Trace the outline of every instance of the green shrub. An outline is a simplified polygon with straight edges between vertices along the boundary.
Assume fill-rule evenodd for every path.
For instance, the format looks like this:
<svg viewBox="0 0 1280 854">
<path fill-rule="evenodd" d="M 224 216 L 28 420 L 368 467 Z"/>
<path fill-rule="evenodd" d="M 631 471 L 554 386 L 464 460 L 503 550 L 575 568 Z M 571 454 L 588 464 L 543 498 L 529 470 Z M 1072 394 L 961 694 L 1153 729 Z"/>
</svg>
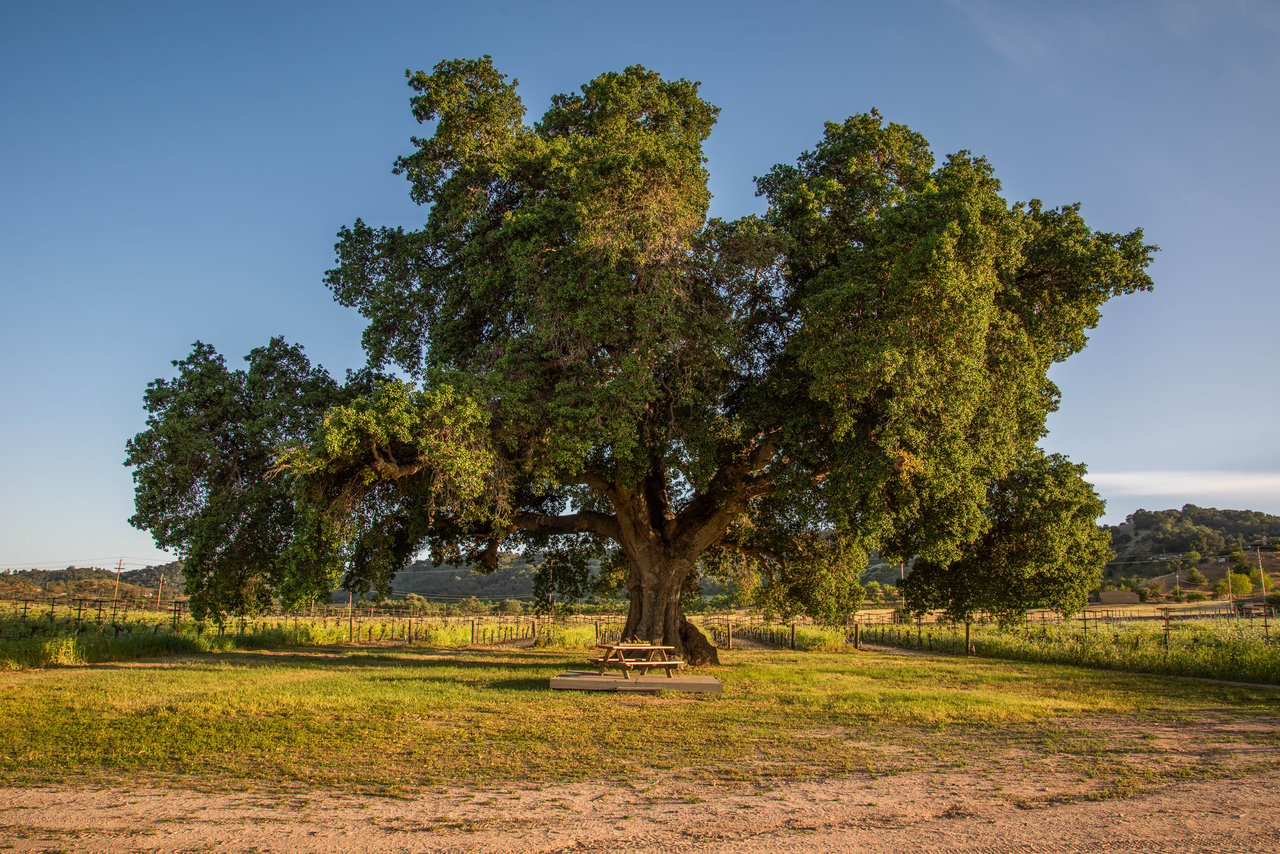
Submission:
<svg viewBox="0 0 1280 854">
<path fill-rule="evenodd" d="M 1240 574 L 1233 571 L 1226 574 L 1214 587 L 1214 592 L 1220 595 L 1248 596 L 1253 593 L 1254 585 L 1247 575 Z"/>
</svg>

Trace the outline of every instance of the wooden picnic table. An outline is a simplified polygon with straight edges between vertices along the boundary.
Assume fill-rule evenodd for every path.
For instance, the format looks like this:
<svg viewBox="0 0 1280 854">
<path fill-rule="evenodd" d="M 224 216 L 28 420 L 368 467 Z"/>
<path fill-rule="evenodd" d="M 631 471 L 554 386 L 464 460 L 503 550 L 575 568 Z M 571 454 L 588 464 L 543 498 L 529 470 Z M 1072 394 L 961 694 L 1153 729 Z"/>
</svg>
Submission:
<svg viewBox="0 0 1280 854">
<path fill-rule="evenodd" d="M 672 671 L 684 666 L 684 662 L 677 658 L 673 658 L 668 654 L 676 651 L 674 646 L 657 645 L 645 643 L 625 642 L 621 643 L 603 643 L 595 645 L 604 653 L 599 657 L 592 660 L 599 668 L 600 675 L 604 675 L 606 669 L 610 668 L 621 669 L 625 678 L 629 679 L 630 670 L 639 670 L 642 676 L 650 669 L 657 668 L 664 670 L 668 677 L 672 677 Z"/>
</svg>

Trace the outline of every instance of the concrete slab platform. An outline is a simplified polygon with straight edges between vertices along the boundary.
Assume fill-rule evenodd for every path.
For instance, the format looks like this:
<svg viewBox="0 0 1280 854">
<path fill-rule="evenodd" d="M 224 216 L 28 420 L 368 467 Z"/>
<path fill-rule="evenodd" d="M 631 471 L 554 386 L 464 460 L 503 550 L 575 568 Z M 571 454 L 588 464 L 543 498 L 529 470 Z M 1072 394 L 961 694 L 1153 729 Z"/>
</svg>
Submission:
<svg viewBox="0 0 1280 854">
<path fill-rule="evenodd" d="M 703 675 L 674 675 L 669 677 L 661 674 L 633 675 L 629 678 L 609 673 L 601 675 L 596 671 L 567 671 L 550 679 L 550 688 L 558 690 L 568 690 L 651 693 L 661 691 L 674 691 L 712 693 L 722 693 L 721 683 L 715 677 Z"/>
</svg>

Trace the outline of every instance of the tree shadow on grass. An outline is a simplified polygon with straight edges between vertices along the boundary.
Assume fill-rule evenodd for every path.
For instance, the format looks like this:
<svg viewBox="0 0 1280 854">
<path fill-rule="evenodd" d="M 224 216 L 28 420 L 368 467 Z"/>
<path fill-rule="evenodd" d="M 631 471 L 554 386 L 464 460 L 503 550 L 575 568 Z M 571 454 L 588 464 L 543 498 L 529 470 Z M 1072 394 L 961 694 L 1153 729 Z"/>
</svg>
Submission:
<svg viewBox="0 0 1280 854">
<path fill-rule="evenodd" d="M 82 665 L 87 669 L 118 669 L 152 666 L 205 667 L 223 665 L 248 668 L 292 668 L 332 670 L 375 669 L 398 668 L 429 671 L 438 670 L 547 671 L 563 667 L 577 658 L 571 653 L 525 651 L 431 650 L 398 649 L 375 652 L 354 651 L 348 647 L 333 646 L 302 649 L 233 650 L 104 662 Z"/>
<path fill-rule="evenodd" d="M 540 678 L 510 679 L 497 680 L 486 686 L 494 689 L 530 692 L 550 692 L 549 676 Z"/>
</svg>

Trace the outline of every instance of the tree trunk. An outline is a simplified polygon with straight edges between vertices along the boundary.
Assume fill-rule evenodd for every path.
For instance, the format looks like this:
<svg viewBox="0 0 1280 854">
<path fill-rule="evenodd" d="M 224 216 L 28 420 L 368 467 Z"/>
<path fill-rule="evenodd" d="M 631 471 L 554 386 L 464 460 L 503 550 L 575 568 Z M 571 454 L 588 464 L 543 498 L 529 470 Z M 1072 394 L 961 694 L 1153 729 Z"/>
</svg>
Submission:
<svg viewBox="0 0 1280 854">
<path fill-rule="evenodd" d="M 628 587 L 630 603 L 627 620 L 623 632 L 623 640 L 637 640 L 676 647 L 676 654 L 691 665 L 719 664 L 717 652 L 700 630 L 689 622 L 683 614 L 680 599 L 681 589 L 692 568 L 692 560 L 669 560 L 648 562 L 633 559 Z"/>
</svg>

